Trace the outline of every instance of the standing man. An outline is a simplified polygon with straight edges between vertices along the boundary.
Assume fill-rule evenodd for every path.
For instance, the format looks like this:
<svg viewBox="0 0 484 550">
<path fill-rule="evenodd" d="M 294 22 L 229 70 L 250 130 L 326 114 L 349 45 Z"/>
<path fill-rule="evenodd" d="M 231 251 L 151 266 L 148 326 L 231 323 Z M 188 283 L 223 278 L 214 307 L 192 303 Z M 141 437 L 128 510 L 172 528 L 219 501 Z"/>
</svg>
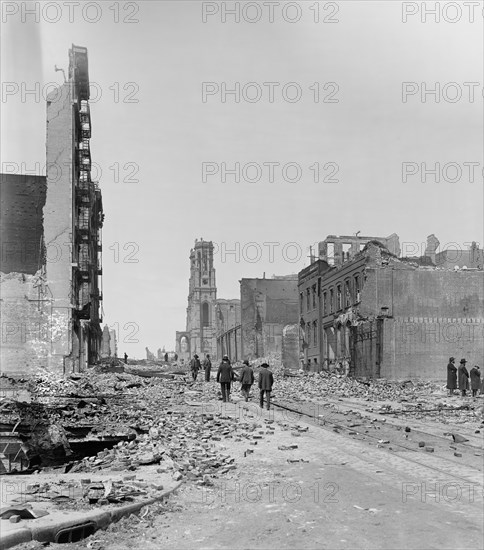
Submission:
<svg viewBox="0 0 484 550">
<path fill-rule="evenodd" d="M 164 355 L 164 361 L 167 362 L 168 362 L 168 358 L 169 358 L 167 351 Z"/>
<path fill-rule="evenodd" d="M 124 363 L 127 364 L 128 360 L 128 356 L 126 352 L 124 354 Z"/>
<path fill-rule="evenodd" d="M 231 383 L 234 378 L 234 373 L 228 357 L 227 355 L 224 355 L 221 363 L 218 369 L 217 376 L 216 380 L 221 384 L 222 400 L 224 402 L 230 401 L 230 395 Z"/>
<path fill-rule="evenodd" d="M 470 371 L 470 377 L 472 393 L 472 396 L 475 397 L 477 396 L 481 386 L 481 376 L 480 369 L 478 365 L 475 365 Z"/>
<path fill-rule="evenodd" d="M 466 368 L 466 364 L 467 362 L 465 358 L 460 360 L 460 364 L 458 368 L 458 374 L 459 388 L 461 392 L 462 397 L 466 397 L 466 391 L 469 387 L 469 374 Z"/>
<path fill-rule="evenodd" d="M 196 381 L 198 373 L 199 369 L 200 370 L 201 366 L 198 355 L 196 354 L 195 353 L 190 363 L 190 368 L 193 380 L 194 381 Z"/>
<path fill-rule="evenodd" d="M 206 357 L 203 362 L 203 366 L 205 373 L 205 381 L 208 382 L 210 381 L 211 369 L 212 366 L 209 353 L 208 355 L 207 353 Z"/>
<path fill-rule="evenodd" d="M 270 397 L 272 389 L 273 383 L 273 373 L 269 369 L 269 365 L 266 363 L 262 363 L 260 371 L 258 381 L 258 385 L 260 392 L 260 407 L 263 408 L 264 404 L 264 392 L 266 397 L 267 403 L 267 410 L 271 409 L 270 408 Z"/>
<path fill-rule="evenodd" d="M 457 389 L 457 369 L 455 366 L 455 358 L 450 356 L 449 361 L 447 368 L 447 386 L 446 386 L 449 391 L 449 396 L 454 396 L 454 390 Z"/>
<path fill-rule="evenodd" d="M 249 393 L 252 386 L 254 382 L 254 375 L 253 370 L 250 365 L 248 360 L 244 360 L 243 365 L 244 365 L 242 369 L 240 374 L 241 390 L 242 395 L 245 397 L 245 401 L 248 402 Z"/>
</svg>

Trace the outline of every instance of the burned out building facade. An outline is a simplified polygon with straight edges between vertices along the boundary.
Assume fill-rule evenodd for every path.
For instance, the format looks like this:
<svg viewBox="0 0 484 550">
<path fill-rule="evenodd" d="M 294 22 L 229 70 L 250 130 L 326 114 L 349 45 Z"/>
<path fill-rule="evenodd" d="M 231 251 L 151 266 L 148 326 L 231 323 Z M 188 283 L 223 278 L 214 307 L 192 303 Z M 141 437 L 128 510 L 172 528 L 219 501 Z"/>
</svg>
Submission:
<svg viewBox="0 0 484 550">
<path fill-rule="evenodd" d="M 271 354 L 283 354 L 285 327 L 297 325 L 298 321 L 298 275 L 289 275 L 287 276 L 275 276 L 271 279 L 261 278 L 243 278 L 240 282 L 241 310 L 241 350 L 244 358 L 251 359 L 266 357 Z"/>
<path fill-rule="evenodd" d="M 301 345 L 305 367 L 314 370 L 338 368 L 353 376 L 380 377 L 395 379 L 410 377 L 435 379 L 444 377 L 443 369 L 449 356 L 461 356 L 476 362 L 484 355 L 483 270 L 444 269 L 435 265 L 429 257 L 421 262 L 401 259 L 381 243 L 383 239 L 373 238 L 365 242 L 362 249 L 344 256 L 336 254 L 331 266 L 324 245 L 320 247 L 320 258 L 299 273 L 300 319 L 303 334 Z"/>
<path fill-rule="evenodd" d="M 101 322 L 102 228 L 104 217 L 101 192 L 98 184 L 91 180 L 89 80 L 87 49 L 73 45 L 69 53 L 69 80 L 48 95 L 47 104 L 46 176 L 27 176 L 19 174 L 5 174 L 1 175 L 2 243 L 2 264 L 0 268 L 2 281 L 2 299 L 0 303 L 2 323 L 2 338 L 1 367 L 3 373 L 29 375 L 41 366 L 52 372 L 65 373 L 82 370 L 100 357 L 102 338 Z"/>
<path fill-rule="evenodd" d="M 239 299 L 219 299 L 216 304 L 217 326 L 217 345 L 218 357 L 229 356 L 233 362 L 243 360 L 242 351 L 241 326 L 241 303 Z"/>
</svg>

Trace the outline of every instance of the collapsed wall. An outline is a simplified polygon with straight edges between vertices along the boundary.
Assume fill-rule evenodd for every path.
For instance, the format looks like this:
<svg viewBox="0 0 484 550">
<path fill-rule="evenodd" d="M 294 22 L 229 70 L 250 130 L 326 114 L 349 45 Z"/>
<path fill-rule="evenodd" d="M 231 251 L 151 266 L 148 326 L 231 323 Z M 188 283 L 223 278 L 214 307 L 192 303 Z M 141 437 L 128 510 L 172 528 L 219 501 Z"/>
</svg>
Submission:
<svg viewBox="0 0 484 550">
<path fill-rule="evenodd" d="M 46 248 L 44 242 L 44 225 L 43 210 L 46 201 L 47 187 L 46 177 L 42 176 L 10 174 L 0 174 L 0 241 L 1 247 L 0 280 L 1 288 L 0 317 L 2 330 L 0 360 L 0 372 L 25 375 L 46 364 L 50 350 L 51 332 L 51 298 L 45 277 L 46 259 Z"/>
</svg>

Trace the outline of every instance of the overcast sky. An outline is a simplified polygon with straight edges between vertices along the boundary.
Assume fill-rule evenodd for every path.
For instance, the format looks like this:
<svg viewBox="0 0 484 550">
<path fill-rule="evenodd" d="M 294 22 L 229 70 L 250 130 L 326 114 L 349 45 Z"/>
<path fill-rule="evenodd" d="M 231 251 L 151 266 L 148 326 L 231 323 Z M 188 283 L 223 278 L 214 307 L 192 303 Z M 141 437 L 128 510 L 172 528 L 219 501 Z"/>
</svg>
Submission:
<svg viewBox="0 0 484 550">
<path fill-rule="evenodd" d="M 240 278 L 296 273 L 308 264 L 308 248 L 331 234 L 386 236 L 396 232 L 407 254 L 422 253 L 427 235 L 434 233 L 444 247 L 463 247 L 472 240 L 483 243 L 483 18 L 477 9 L 455 3 L 439 13 L 440 21 L 422 11 L 427 3 L 367 1 L 257 3 L 239 2 L 240 18 L 222 12 L 221 2 L 153 1 L 135 2 L 30 2 L 34 14 L 22 13 L 18 3 L 2 2 L 2 163 L 18 163 L 19 172 L 45 173 L 45 95 L 50 83 L 63 83 L 62 73 L 53 71 L 55 65 L 67 71 L 70 44 L 88 47 L 92 95 L 91 110 L 93 133 L 90 150 L 102 191 L 106 218 L 103 231 L 104 321 L 120 328 L 119 352 L 143 358 L 144 347 L 174 349 L 175 330 L 185 330 L 190 250 L 196 237 L 216 243 L 215 263 L 219 298 L 238 298 Z M 240 162 L 240 182 L 235 184 L 233 173 L 222 174 L 223 162 L 230 171 Z M 430 172 L 436 163 L 440 163 L 440 181 Z M 238 98 L 222 89 L 237 89 L 241 89 Z M 140 328 L 133 339 L 132 322 Z M 235 1 L 225 3 L 228 8 L 237 8 Z"/>
</svg>

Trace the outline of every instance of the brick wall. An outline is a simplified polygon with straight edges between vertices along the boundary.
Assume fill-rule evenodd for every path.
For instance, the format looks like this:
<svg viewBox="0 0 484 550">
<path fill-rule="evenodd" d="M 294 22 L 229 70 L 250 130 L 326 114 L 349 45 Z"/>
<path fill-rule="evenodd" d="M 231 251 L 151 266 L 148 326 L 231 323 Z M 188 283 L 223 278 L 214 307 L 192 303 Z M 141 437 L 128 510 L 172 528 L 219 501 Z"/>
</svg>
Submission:
<svg viewBox="0 0 484 550">
<path fill-rule="evenodd" d="M 47 285 L 54 301 L 53 306 L 54 311 L 58 312 L 62 321 L 55 327 L 56 337 L 52 344 L 52 351 L 49 361 L 49 369 L 62 371 L 64 367 L 65 357 L 70 364 L 67 370 L 79 367 L 72 353 L 72 314 L 71 307 L 72 279 L 73 215 L 75 200 L 73 188 L 73 110 L 69 84 L 65 84 L 61 87 L 62 93 L 52 92 L 48 97 L 47 108 L 47 192 L 44 210 L 44 228 L 47 253 L 46 272 Z"/>
<path fill-rule="evenodd" d="M 450 356 L 456 357 L 457 362 L 462 358 L 466 358 L 471 366 L 475 364 L 481 364 L 484 356 L 484 321 L 446 318 L 398 318 L 385 320 L 384 325 L 384 351 L 381 372 L 382 377 L 395 379 L 408 378 L 418 378 L 442 380 L 446 379 L 446 366 Z"/>
<path fill-rule="evenodd" d="M 5 274 L 15 272 L 33 275 L 45 264 L 45 254 L 43 220 L 43 208 L 45 204 L 47 184 L 45 176 L 22 175 L 12 174 L 0 174 L 0 236 L 1 252 L 0 271 Z"/>
<path fill-rule="evenodd" d="M 407 268 L 403 269 L 367 268 L 365 285 L 362 294 L 361 314 L 380 314 L 380 307 L 388 307 L 390 316 L 399 317 L 405 317 L 471 319 L 482 319 L 484 315 L 484 271 L 458 271 L 430 269 L 423 268 L 415 269 Z"/>
<path fill-rule="evenodd" d="M 0 174 L 0 195 L 1 291 L 0 312 L 1 334 L 0 372 L 16 375 L 30 375 L 39 367 L 48 365 L 49 343 L 51 338 L 50 325 L 51 303 L 48 296 L 44 278 L 46 257 L 44 244 L 43 209 L 46 198 L 46 178 L 42 176 Z"/>
<path fill-rule="evenodd" d="M 2 301 L 0 303 L 1 333 L 0 372 L 11 375 L 26 376 L 34 374 L 39 367 L 48 367 L 51 350 L 52 332 L 52 303 L 49 299 L 40 272 L 36 275 L 29 275 L 17 273 L 1 274 Z"/>
<path fill-rule="evenodd" d="M 297 278 L 291 279 L 241 279 L 241 314 L 242 336 L 242 354 L 244 358 L 262 357 L 270 353 L 282 353 L 282 336 L 283 328 L 289 324 L 297 324 L 299 315 L 298 304 Z"/>
<path fill-rule="evenodd" d="M 432 269 L 389 269 L 367 268 L 360 312 L 378 314 L 381 307 L 389 307 L 389 318 L 384 320 L 380 375 L 385 378 L 394 379 L 410 378 L 445 379 L 447 359 L 452 355 L 459 359 L 464 356 L 470 363 L 479 364 L 484 356 L 484 288 L 482 271 L 452 271 Z"/>
</svg>

